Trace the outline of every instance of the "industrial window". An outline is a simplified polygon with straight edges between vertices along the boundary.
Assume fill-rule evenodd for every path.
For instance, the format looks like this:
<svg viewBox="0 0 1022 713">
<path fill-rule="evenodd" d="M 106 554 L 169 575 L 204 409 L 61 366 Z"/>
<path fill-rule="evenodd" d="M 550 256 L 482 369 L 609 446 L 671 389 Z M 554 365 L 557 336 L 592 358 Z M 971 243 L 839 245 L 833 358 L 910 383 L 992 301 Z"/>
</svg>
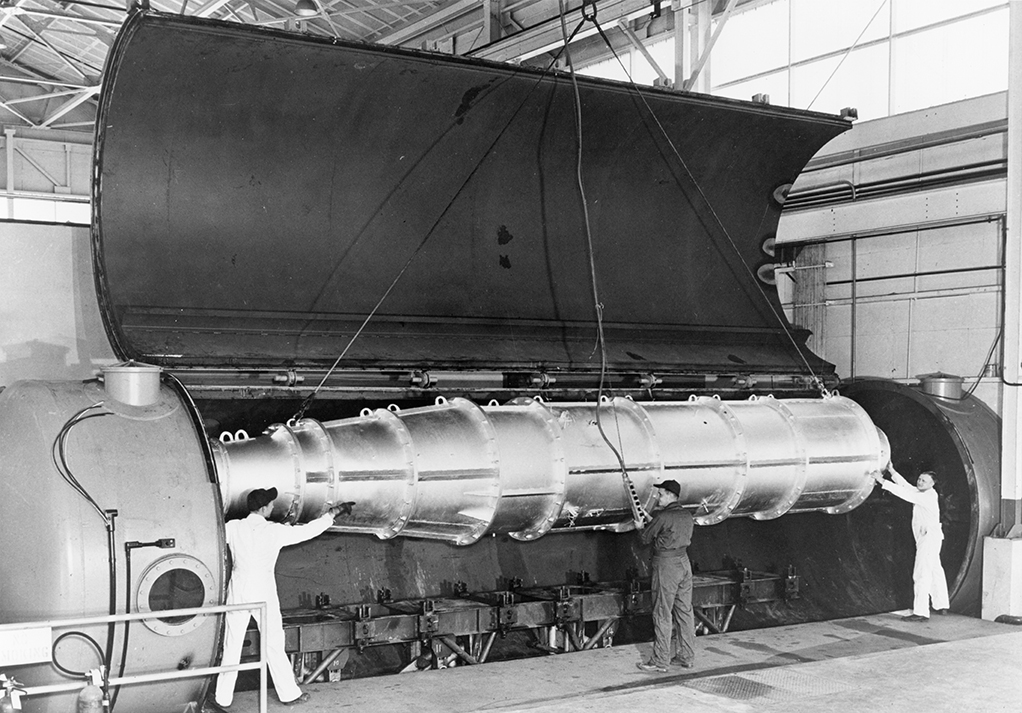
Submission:
<svg viewBox="0 0 1022 713">
<path fill-rule="evenodd" d="M 1006 90 L 1008 69 L 1008 1 L 1002 0 L 870 0 L 769 0 L 738 7 L 728 20 L 710 54 L 706 67 L 714 95 L 750 100 L 755 94 L 768 95 L 771 104 L 836 113 L 846 106 L 856 107 L 860 120 L 873 119 Z M 675 82 L 673 30 L 645 41 L 664 71 Z M 656 75 L 637 51 L 630 49 L 620 52 L 636 83 L 651 84 Z M 625 79 L 616 59 L 598 61 L 582 70 L 588 74 L 614 79 Z M 720 18 L 713 20 L 710 31 L 715 30 Z"/>
</svg>

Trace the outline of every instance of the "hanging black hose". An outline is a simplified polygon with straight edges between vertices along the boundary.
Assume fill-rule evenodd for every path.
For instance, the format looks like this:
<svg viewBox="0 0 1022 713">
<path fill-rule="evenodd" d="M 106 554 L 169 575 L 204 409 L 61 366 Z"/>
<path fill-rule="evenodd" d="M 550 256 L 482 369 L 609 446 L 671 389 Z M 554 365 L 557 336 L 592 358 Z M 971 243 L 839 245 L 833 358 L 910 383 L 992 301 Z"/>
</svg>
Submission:
<svg viewBox="0 0 1022 713">
<path fill-rule="evenodd" d="M 125 601 L 124 614 L 131 614 L 130 597 L 131 599 L 131 554 L 133 543 L 125 542 Z M 130 627 L 131 622 L 126 620 L 124 623 L 124 629 L 122 646 L 122 650 L 117 678 L 123 678 L 128 651 Z M 121 686 L 119 684 L 114 690 L 110 698 L 110 702 L 109 709 L 110 713 L 114 711 Z"/>
<path fill-rule="evenodd" d="M 116 614 L 116 587 L 117 583 L 116 572 L 115 525 L 114 520 L 117 514 L 117 510 L 106 510 L 107 517 L 107 539 L 109 574 L 109 614 L 112 616 Z M 105 663 L 105 669 L 108 675 L 112 664 L 113 645 L 115 633 L 115 623 L 111 621 L 108 625 L 108 630 Z"/>
<path fill-rule="evenodd" d="M 62 426 L 51 447 L 51 457 L 58 472 L 67 483 L 93 507 L 103 520 L 107 535 L 108 567 L 109 609 L 110 616 L 116 615 L 116 591 L 117 585 L 116 562 L 116 528 L 115 521 L 118 511 L 114 509 L 102 509 L 96 501 L 81 484 L 73 474 L 67 461 L 67 440 L 71 430 L 86 419 L 112 415 L 110 412 L 88 413 L 102 406 L 102 402 L 98 402 L 79 411 Z M 115 632 L 115 622 L 109 622 L 105 655 L 102 655 L 105 674 L 108 675 L 111 667 Z"/>
<path fill-rule="evenodd" d="M 596 411 L 596 425 L 602 439 L 614 455 L 618 462 L 625 490 L 636 528 L 643 528 L 651 519 L 640 501 L 637 491 L 628 473 L 624 456 L 607 435 L 603 426 L 601 415 L 607 368 L 607 354 L 603 323 L 603 305 L 599 297 L 592 233 L 582 169 L 583 131 L 580 95 L 575 71 L 571 57 L 569 46 L 574 33 L 569 37 L 566 30 L 564 0 L 559 0 L 560 18 L 564 51 L 572 83 L 576 134 L 576 176 L 583 213 L 584 226 L 587 243 L 592 295 L 597 327 L 597 341 L 600 352 L 600 375 L 597 394 Z M 581 11 L 583 22 L 592 22 L 598 29 L 596 0 L 584 0 Z"/>
<path fill-rule="evenodd" d="M 76 678 L 86 678 L 89 672 L 83 671 L 74 671 L 67 668 L 60 664 L 57 654 L 57 647 L 65 638 L 74 637 L 82 638 L 90 644 L 95 650 L 100 660 L 100 664 L 104 663 L 103 658 L 103 650 L 95 639 L 83 632 L 77 631 L 69 631 L 62 634 L 55 639 L 52 645 L 51 652 L 51 657 L 53 665 L 62 673 L 68 676 Z"/>
</svg>

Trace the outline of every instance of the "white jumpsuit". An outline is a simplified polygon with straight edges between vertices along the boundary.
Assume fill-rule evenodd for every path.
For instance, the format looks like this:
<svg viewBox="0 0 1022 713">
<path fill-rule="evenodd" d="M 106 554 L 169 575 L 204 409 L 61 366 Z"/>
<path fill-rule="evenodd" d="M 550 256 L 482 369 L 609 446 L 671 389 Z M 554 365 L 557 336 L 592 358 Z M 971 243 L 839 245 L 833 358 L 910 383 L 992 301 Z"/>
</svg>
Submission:
<svg viewBox="0 0 1022 713">
<path fill-rule="evenodd" d="M 919 490 L 899 476 L 893 482 L 884 480 L 881 484 L 884 489 L 913 504 L 912 528 L 916 543 L 916 552 L 913 572 L 914 592 L 913 614 L 928 618 L 930 613 L 930 601 L 935 610 L 947 609 L 950 605 L 946 578 L 940 558 L 943 535 L 940 519 L 938 495 L 934 489 Z"/>
<path fill-rule="evenodd" d="M 256 512 L 252 512 L 245 519 L 226 522 L 226 537 L 233 559 L 233 570 L 227 593 L 227 604 L 266 602 L 266 630 L 260 633 L 266 637 L 267 664 L 278 697 L 281 702 L 289 702 L 299 697 L 302 693 L 295 681 L 291 664 L 285 652 L 282 620 L 274 571 L 280 548 L 312 539 L 326 531 L 333 523 L 333 517 L 328 513 L 305 525 L 292 526 L 268 521 Z M 226 614 L 226 626 L 222 665 L 235 665 L 239 663 L 250 616 L 255 616 L 258 625 L 258 612 L 239 611 Z M 238 672 L 225 672 L 218 675 L 215 692 L 215 700 L 219 706 L 228 707 L 232 702 Z"/>
</svg>

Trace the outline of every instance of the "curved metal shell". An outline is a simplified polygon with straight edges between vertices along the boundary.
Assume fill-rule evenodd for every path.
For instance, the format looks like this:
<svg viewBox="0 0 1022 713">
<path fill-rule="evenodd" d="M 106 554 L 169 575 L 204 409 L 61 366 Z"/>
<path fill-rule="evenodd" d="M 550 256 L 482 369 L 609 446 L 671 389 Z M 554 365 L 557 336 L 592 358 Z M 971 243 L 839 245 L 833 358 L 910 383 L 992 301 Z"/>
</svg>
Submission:
<svg viewBox="0 0 1022 713">
<path fill-rule="evenodd" d="M 0 559 L 0 622 L 7 623 L 109 615 L 109 557 L 105 519 L 85 500 L 88 495 L 102 511 L 115 510 L 114 525 L 116 614 L 221 604 L 225 586 L 222 506 L 187 397 L 166 381 L 154 405 L 139 407 L 111 402 L 97 382 L 17 382 L 0 392 L 0 475 L 4 490 L 0 511 L 3 521 L 3 555 Z M 175 666 L 209 667 L 219 656 L 219 616 L 198 617 L 156 617 L 129 625 L 127 662 L 121 657 L 126 628 L 117 624 L 110 640 L 106 626 L 91 626 L 80 629 L 112 653 L 112 672 L 173 671 Z M 202 700 L 206 679 L 197 678 L 119 688 L 118 709 L 154 713 L 177 713 Z M 84 671 L 100 666 L 95 652 L 72 637 L 56 646 L 55 659 L 68 670 Z M 17 668 L 17 679 L 28 686 L 71 682 L 48 663 Z M 62 713 L 75 707 L 73 694 L 54 694 L 29 701 L 30 711 Z M 63 463 L 83 490 L 82 494 L 61 476 L 54 464 L 62 461 L 54 442 L 66 426 L 66 446 Z M 173 539 L 173 547 L 152 547 L 154 539 Z M 66 632 L 56 627 L 54 637 Z"/>
<path fill-rule="evenodd" d="M 564 505 L 567 494 L 567 467 L 561 432 L 556 416 L 539 401 L 532 399 L 517 399 L 507 406 L 490 403 L 484 411 L 494 426 L 501 465 L 501 496 L 493 523 L 493 529 L 508 532 L 513 538 L 525 541 L 533 540 L 545 534 L 552 528 Z"/>
<path fill-rule="evenodd" d="M 586 232 L 577 189 L 575 118 L 571 80 L 563 74 L 247 27 L 191 17 L 136 13 L 128 19 L 109 56 L 97 124 L 93 236 L 98 289 L 106 326 L 120 354 L 163 366 L 309 368 L 328 365 L 344 350 L 346 366 L 375 368 L 597 371 L 590 358 L 594 320 Z M 680 373 L 732 372 L 804 374 L 806 368 L 782 326 L 776 290 L 753 276 L 781 213 L 772 192 L 792 180 L 817 149 L 849 126 L 837 117 L 648 87 L 639 96 L 629 85 L 580 77 L 584 170 L 611 372 L 671 370 Z M 831 373 L 833 367 L 805 352 L 816 373 Z"/>
<path fill-rule="evenodd" d="M 466 399 L 456 398 L 449 401 L 440 397 L 435 406 L 398 411 L 397 415 L 408 430 L 414 447 L 417 480 L 414 509 L 400 533 L 409 536 L 449 540 L 460 546 L 476 542 L 489 528 L 495 516 L 500 493 L 500 461 L 493 427 L 476 405 Z"/>
</svg>

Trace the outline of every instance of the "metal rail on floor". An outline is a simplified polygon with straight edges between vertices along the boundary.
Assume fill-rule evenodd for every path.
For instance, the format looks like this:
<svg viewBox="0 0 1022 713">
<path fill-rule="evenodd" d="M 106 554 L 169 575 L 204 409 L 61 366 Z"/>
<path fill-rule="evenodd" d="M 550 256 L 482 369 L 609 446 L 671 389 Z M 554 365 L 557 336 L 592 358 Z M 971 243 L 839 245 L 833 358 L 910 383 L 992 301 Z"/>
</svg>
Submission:
<svg viewBox="0 0 1022 713">
<path fill-rule="evenodd" d="M 27 632 L 31 630 L 49 630 L 52 650 L 52 631 L 56 629 L 122 622 L 157 619 L 172 612 L 174 617 L 206 616 L 234 611 L 249 611 L 257 614 L 261 629 L 265 627 L 266 617 L 266 602 L 259 603 L 211 606 L 69 619 L 61 619 L 32 622 L 22 622 L 0 625 L 0 636 L 7 632 Z M 107 687 L 203 677 L 231 671 L 259 670 L 259 712 L 267 712 L 267 676 L 265 640 L 259 640 L 255 653 L 257 660 L 251 661 L 253 653 L 249 652 L 248 661 L 234 665 L 217 666 L 115 677 L 108 678 L 105 682 Z M 19 695 L 28 698 L 34 696 L 77 691 L 91 684 L 89 680 L 65 683 L 17 687 Z"/>
</svg>

